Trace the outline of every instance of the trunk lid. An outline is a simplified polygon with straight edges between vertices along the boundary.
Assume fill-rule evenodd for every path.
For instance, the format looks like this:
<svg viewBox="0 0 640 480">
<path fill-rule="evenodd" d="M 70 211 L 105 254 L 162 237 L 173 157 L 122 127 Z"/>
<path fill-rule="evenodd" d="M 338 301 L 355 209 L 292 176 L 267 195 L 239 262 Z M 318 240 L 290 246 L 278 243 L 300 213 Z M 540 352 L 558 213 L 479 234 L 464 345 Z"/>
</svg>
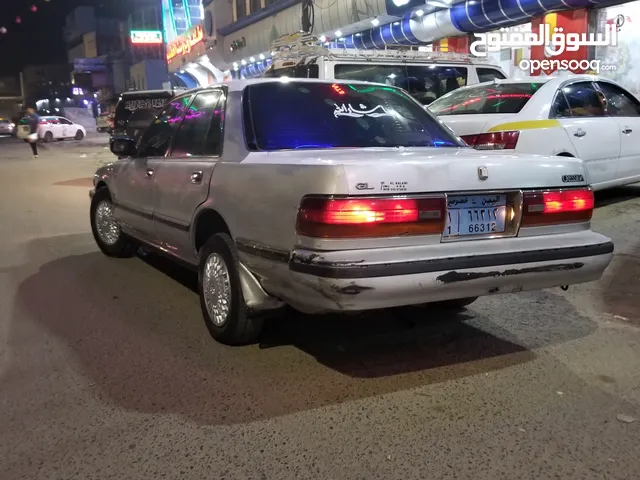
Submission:
<svg viewBox="0 0 640 480">
<path fill-rule="evenodd" d="M 586 184 L 572 176 L 570 184 L 563 180 L 563 176 L 569 175 L 586 177 L 583 161 L 575 158 L 503 153 L 499 151 L 478 151 L 468 148 L 369 148 L 365 149 L 340 149 L 320 151 L 303 150 L 274 152 L 269 154 L 274 163 L 310 165 L 343 166 L 347 191 L 337 187 L 335 193 L 354 195 L 389 194 L 401 195 L 406 193 L 486 191 L 543 188 L 548 187 L 572 187 Z"/>
<path fill-rule="evenodd" d="M 500 123 L 504 123 L 512 121 L 517 114 L 471 114 L 467 115 L 450 115 L 438 116 L 439 119 L 459 136 L 470 135 L 487 132 L 489 128 Z"/>
</svg>

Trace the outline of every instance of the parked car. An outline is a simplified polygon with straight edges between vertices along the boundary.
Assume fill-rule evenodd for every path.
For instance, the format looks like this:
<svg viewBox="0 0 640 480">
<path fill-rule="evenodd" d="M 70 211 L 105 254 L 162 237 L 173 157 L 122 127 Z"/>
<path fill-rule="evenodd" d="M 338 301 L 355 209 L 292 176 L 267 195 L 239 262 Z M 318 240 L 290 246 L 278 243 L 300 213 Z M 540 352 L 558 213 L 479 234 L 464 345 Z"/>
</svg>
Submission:
<svg viewBox="0 0 640 480">
<path fill-rule="evenodd" d="M 114 124 L 112 134 L 118 136 L 126 135 L 133 139 L 137 138 L 150 124 L 155 117 L 175 94 L 175 90 L 147 90 L 143 91 L 133 91 L 125 92 L 121 95 L 115 110 L 114 117 Z"/>
<path fill-rule="evenodd" d="M 260 79 L 194 89 L 174 97 L 136 143 L 125 137 L 115 138 L 112 147 L 116 155 L 128 156 L 96 170 L 89 217 L 95 242 L 110 257 L 130 257 L 142 243 L 197 271 L 201 309 L 210 334 L 221 343 L 238 344 L 254 341 L 262 329 L 263 313 L 287 304 L 307 313 L 359 311 L 437 302 L 451 308 L 463 308 L 479 296 L 575 284 L 599 279 L 612 258 L 613 245 L 610 239 L 589 229 L 595 198 L 587 184 L 583 162 L 578 159 L 507 154 L 490 156 L 468 147 L 403 90 L 373 83 L 278 79 Z"/>
<path fill-rule="evenodd" d="M 104 112 L 96 117 L 96 125 L 98 133 L 111 133 L 114 125 L 114 113 Z"/>
<path fill-rule="evenodd" d="M 0 135 L 15 135 L 16 131 L 15 125 L 12 121 L 8 119 L 0 118 Z"/>
<path fill-rule="evenodd" d="M 38 136 L 45 142 L 50 142 L 54 140 L 58 140 L 61 141 L 67 139 L 83 140 L 86 135 L 86 130 L 82 125 L 76 124 L 63 117 L 55 116 L 45 116 L 40 118 L 40 125 L 38 129 Z"/>
<path fill-rule="evenodd" d="M 507 77 L 501 68 L 471 55 L 448 52 L 422 52 L 411 47 L 369 50 L 357 48 L 329 47 L 322 46 L 319 38 L 308 34 L 296 33 L 284 35 L 271 44 L 272 64 L 263 72 L 266 77 L 312 78 L 326 80 L 347 81 L 352 80 L 384 83 L 388 85 L 403 88 L 425 106 L 441 96 L 462 86 L 475 84 L 495 79 L 503 79 Z M 242 67 L 249 76 L 258 70 L 255 63 Z"/>
<path fill-rule="evenodd" d="M 606 78 L 588 75 L 554 77 L 536 77 L 513 80 L 500 80 L 463 88 L 442 97 L 431 104 L 428 108 L 470 145 L 481 150 L 498 150 L 505 152 L 577 157 L 585 161 L 590 183 L 595 191 L 640 181 L 640 103 L 636 97 L 620 85 Z"/>
</svg>

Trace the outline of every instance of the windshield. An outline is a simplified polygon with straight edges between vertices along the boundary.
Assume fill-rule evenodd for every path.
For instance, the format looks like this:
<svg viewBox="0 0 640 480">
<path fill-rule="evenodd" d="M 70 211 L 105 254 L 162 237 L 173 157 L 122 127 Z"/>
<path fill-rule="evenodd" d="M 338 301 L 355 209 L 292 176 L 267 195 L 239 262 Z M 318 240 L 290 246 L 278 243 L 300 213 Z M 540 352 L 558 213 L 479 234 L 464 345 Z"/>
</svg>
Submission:
<svg viewBox="0 0 640 480">
<path fill-rule="evenodd" d="M 429 146 L 442 147 L 459 147 L 464 146 L 428 112 L 399 89 L 381 86 L 372 86 L 343 83 L 306 83 L 293 81 L 266 83 L 248 86 L 243 97 L 245 127 L 249 149 L 274 150 L 312 148 L 318 149 L 331 148 L 399 147 Z"/>
<path fill-rule="evenodd" d="M 431 65 L 375 64 L 336 64 L 334 72 L 335 79 L 365 81 L 381 83 L 402 88 L 408 92 L 423 105 L 427 105 L 442 96 L 467 84 L 468 72 L 467 67 Z"/>
<path fill-rule="evenodd" d="M 466 88 L 452 93 L 432 103 L 428 108 L 435 114 L 440 116 L 466 114 L 518 114 L 529 100 L 545 82 L 540 83 L 517 83 L 482 85 Z"/>
</svg>

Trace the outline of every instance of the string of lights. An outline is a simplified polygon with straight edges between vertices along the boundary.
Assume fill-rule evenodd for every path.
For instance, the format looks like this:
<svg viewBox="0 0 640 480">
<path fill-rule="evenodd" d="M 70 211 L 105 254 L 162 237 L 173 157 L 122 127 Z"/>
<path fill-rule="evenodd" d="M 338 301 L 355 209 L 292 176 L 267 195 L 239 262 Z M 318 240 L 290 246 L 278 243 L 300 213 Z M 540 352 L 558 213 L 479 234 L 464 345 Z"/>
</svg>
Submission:
<svg viewBox="0 0 640 480">
<path fill-rule="evenodd" d="M 13 22 L 14 25 L 19 25 L 23 23 L 23 16 L 31 14 L 37 14 L 41 8 L 37 4 L 33 3 L 29 8 L 25 7 L 26 10 L 24 14 L 16 16 Z M 0 26 L 0 38 L 1 38 L 9 33 L 9 29 L 4 25 Z M 45 3 L 50 3 L 51 0 L 41 0 Z"/>
</svg>

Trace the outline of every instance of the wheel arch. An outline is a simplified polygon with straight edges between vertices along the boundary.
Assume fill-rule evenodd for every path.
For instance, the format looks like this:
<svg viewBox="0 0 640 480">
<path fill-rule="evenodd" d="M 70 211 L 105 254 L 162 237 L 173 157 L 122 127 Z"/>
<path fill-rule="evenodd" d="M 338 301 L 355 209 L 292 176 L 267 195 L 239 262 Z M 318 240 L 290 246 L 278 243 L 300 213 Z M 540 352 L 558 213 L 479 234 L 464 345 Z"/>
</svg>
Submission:
<svg viewBox="0 0 640 480">
<path fill-rule="evenodd" d="M 211 236 L 217 233 L 225 233 L 233 238 L 233 237 L 227 223 L 221 214 L 213 208 L 204 208 L 197 213 L 194 219 L 191 237 L 192 237 L 192 244 L 196 253 L 197 254 L 201 248 Z"/>
</svg>

